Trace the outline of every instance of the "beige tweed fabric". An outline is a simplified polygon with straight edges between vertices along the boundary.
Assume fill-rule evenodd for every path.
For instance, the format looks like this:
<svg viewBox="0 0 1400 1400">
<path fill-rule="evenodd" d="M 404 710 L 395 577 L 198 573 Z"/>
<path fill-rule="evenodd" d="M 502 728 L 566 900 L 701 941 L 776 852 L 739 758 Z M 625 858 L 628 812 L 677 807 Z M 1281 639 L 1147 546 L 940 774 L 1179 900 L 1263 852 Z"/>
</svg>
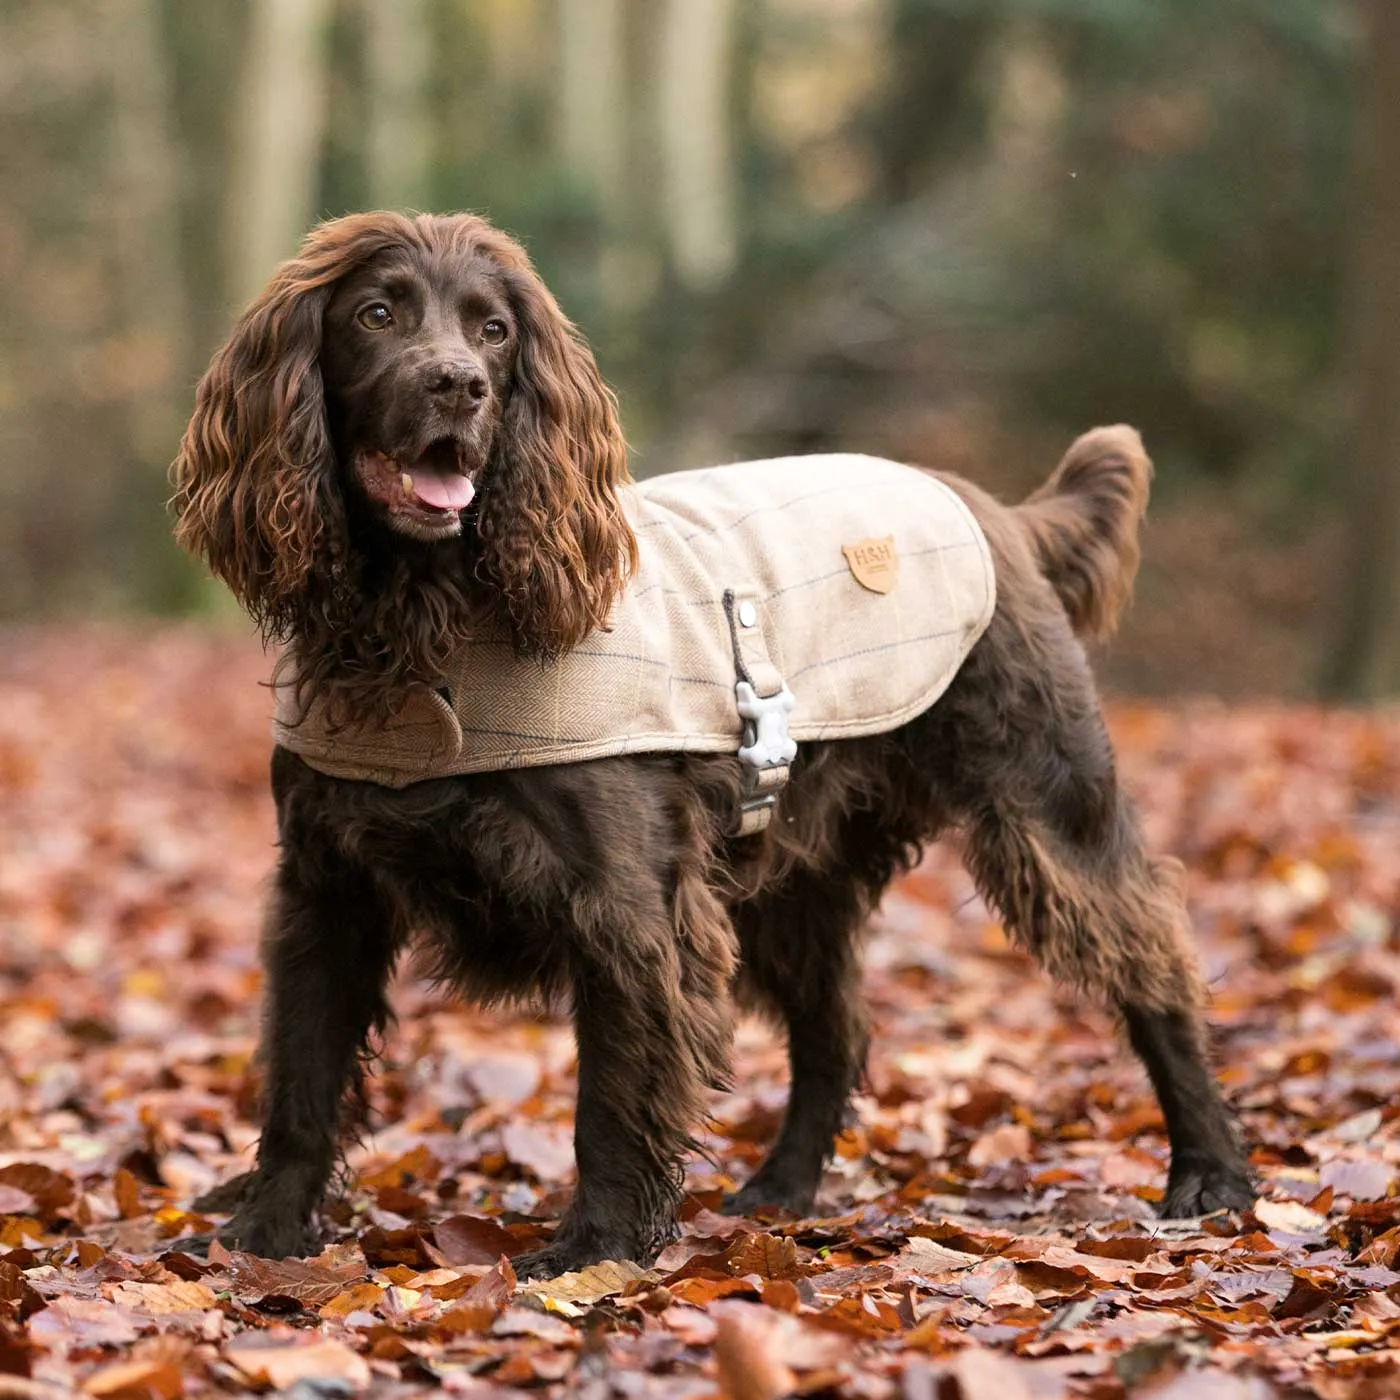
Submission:
<svg viewBox="0 0 1400 1400">
<path fill-rule="evenodd" d="M 798 742 L 887 732 L 929 707 L 941 695 L 989 621 L 996 601 L 993 568 L 985 537 L 960 497 L 932 476 L 887 460 L 852 454 L 824 454 L 751 462 L 656 477 L 626 489 L 625 506 L 637 532 L 641 564 L 605 632 L 597 632 L 564 658 L 547 664 L 517 658 L 504 638 L 485 638 L 463 645 L 446 668 L 446 692 L 416 688 L 386 727 L 329 730 L 314 703 L 298 723 L 291 685 L 279 684 L 275 739 L 327 774 L 399 787 L 428 778 L 656 751 L 736 752 L 743 727 L 736 705 L 736 642 L 758 695 L 770 695 L 785 682 L 795 699 L 786 727 Z"/>
</svg>

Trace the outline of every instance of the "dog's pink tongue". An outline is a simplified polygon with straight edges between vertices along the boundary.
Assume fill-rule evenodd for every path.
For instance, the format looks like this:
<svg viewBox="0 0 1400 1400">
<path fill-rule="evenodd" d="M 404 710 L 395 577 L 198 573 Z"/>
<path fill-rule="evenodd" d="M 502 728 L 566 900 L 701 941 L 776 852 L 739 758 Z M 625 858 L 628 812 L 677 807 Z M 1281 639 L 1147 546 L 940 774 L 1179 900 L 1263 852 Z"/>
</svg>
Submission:
<svg viewBox="0 0 1400 1400">
<path fill-rule="evenodd" d="M 461 473 L 443 473 L 427 467 L 420 467 L 412 471 L 414 494 L 427 504 L 443 510 L 461 509 L 469 505 L 474 496 L 474 486 L 470 478 Z"/>
</svg>

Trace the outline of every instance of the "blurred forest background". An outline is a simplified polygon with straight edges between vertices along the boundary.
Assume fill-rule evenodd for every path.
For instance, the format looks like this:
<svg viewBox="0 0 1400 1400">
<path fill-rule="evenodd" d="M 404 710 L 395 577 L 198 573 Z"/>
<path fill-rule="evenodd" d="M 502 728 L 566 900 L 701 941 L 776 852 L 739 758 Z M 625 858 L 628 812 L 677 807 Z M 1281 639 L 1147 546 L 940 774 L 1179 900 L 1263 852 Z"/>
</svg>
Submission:
<svg viewBox="0 0 1400 1400">
<path fill-rule="evenodd" d="M 1138 606 L 1107 662 L 1112 684 L 1144 690 L 1376 695 L 1400 690 L 1400 5 L 1393 0 L 492 0 L 0 0 L 0 617 L 216 610 L 226 605 L 168 543 L 165 473 L 201 370 L 235 314 L 316 219 L 367 206 L 479 210 L 524 240 L 620 394 L 638 475 L 774 451 L 850 447 L 951 467 L 1013 495 L 1042 478 L 1074 432 L 1120 418 L 1141 426 L 1160 469 Z"/>
</svg>

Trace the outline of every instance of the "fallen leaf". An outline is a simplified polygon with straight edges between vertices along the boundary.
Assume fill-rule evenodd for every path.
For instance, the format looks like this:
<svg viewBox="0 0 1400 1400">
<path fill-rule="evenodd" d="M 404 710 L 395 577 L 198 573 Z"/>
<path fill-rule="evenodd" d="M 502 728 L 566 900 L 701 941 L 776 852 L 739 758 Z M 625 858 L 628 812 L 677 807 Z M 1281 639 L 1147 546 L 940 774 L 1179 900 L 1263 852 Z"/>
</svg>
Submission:
<svg viewBox="0 0 1400 1400">
<path fill-rule="evenodd" d="M 552 1303 L 587 1304 L 620 1294 L 631 1286 L 641 1281 L 654 1282 L 660 1277 L 655 1272 L 643 1269 L 634 1262 L 606 1260 L 580 1271 L 563 1274 L 551 1279 L 528 1282 L 520 1287 L 522 1293 L 539 1297 Z"/>
<path fill-rule="evenodd" d="M 745 1234 L 736 1238 L 726 1252 L 725 1258 L 728 1269 L 737 1276 L 755 1274 L 764 1279 L 783 1279 L 796 1277 L 800 1271 L 796 1243 L 791 1237 L 768 1234 Z"/>
<path fill-rule="evenodd" d="M 948 1248 L 928 1238 L 914 1236 L 890 1261 L 891 1265 L 899 1271 L 908 1271 L 933 1276 L 960 1271 L 974 1267 L 981 1261 L 982 1256 Z"/>
<path fill-rule="evenodd" d="M 31 1197 L 42 1219 L 50 1219 L 72 1203 L 76 1195 L 76 1187 L 71 1177 L 38 1163 L 20 1162 L 0 1167 L 0 1186 L 11 1186 Z"/>
<path fill-rule="evenodd" d="M 172 1283 L 121 1282 L 111 1288 L 111 1300 L 141 1312 L 156 1316 L 187 1312 L 204 1312 L 216 1306 L 216 1297 L 212 1290 L 201 1282 L 178 1280 Z"/>
<path fill-rule="evenodd" d="M 1395 1172 L 1389 1164 L 1377 1161 L 1358 1161 L 1337 1159 L 1323 1164 L 1319 1173 L 1320 1181 L 1340 1195 L 1363 1201 L 1381 1200 L 1387 1196 Z"/>
<path fill-rule="evenodd" d="M 970 1347 L 958 1353 L 952 1364 L 951 1374 L 956 1382 L 961 1400 L 1033 1400 L 1034 1394 L 1026 1377 L 1026 1364 L 982 1347 Z"/>
<path fill-rule="evenodd" d="M 85 1393 L 107 1400 L 174 1400 L 184 1393 L 184 1367 L 193 1344 L 179 1336 L 165 1335 L 138 1344 L 129 1359 L 103 1366 L 84 1381 L 82 1388 Z"/>
<path fill-rule="evenodd" d="M 510 1161 L 525 1169 L 542 1182 L 555 1182 L 569 1175 L 574 1167 L 574 1155 L 571 1137 L 563 1128 L 550 1124 L 541 1125 L 513 1119 L 503 1127 L 501 1134 L 502 1145 Z"/>
<path fill-rule="evenodd" d="M 796 1384 L 796 1374 L 778 1358 L 779 1350 L 772 1319 L 782 1316 L 760 1306 L 746 1307 L 738 1305 L 726 1309 L 717 1319 L 714 1341 L 714 1354 L 720 1392 L 728 1400 L 776 1400 L 791 1393 Z"/>
<path fill-rule="evenodd" d="M 373 1311 L 383 1298 L 385 1290 L 375 1283 L 363 1282 L 346 1289 L 322 1305 L 318 1310 L 322 1318 L 343 1318 L 358 1310 Z"/>
<path fill-rule="evenodd" d="M 251 1302 L 269 1296 L 290 1298 L 312 1309 L 323 1306 L 339 1295 L 347 1286 L 363 1278 L 365 1270 L 363 1263 L 350 1263 L 331 1268 L 314 1262 L 292 1259 L 274 1261 L 234 1251 L 230 1263 L 234 1291 Z"/>
<path fill-rule="evenodd" d="M 341 1341 L 322 1337 L 288 1339 L 246 1334 L 225 1344 L 221 1355 L 252 1381 L 264 1383 L 278 1390 L 286 1390 L 300 1382 L 340 1382 L 356 1391 L 367 1388 L 371 1375 L 368 1364 Z"/>
<path fill-rule="evenodd" d="M 507 1255 L 518 1247 L 510 1234 L 496 1222 L 482 1217 L 454 1215 L 436 1224 L 433 1229 L 433 1239 L 444 1263 L 454 1266 L 493 1264 L 503 1255 Z"/>
<path fill-rule="evenodd" d="M 1326 1218 L 1294 1201 L 1273 1201 L 1260 1199 L 1253 1206 L 1253 1214 L 1267 1229 L 1282 1231 L 1293 1234 L 1309 1234 L 1322 1232 L 1326 1227 Z"/>
</svg>

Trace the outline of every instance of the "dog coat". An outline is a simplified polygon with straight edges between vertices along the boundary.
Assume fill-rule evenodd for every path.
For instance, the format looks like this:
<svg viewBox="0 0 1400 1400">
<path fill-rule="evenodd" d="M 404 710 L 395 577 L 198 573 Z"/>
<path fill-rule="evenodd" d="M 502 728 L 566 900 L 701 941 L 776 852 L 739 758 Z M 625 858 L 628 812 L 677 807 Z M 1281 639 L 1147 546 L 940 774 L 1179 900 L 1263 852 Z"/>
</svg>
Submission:
<svg viewBox="0 0 1400 1400">
<path fill-rule="evenodd" d="M 422 779 L 659 751 L 737 753 L 751 781 L 740 830 L 762 829 L 799 743 L 888 732 L 933 705 L 990 621 L 995 602 L 994 571 L 985 537 L 967 507 L 951 488 L 916 468 L 857 454 L 824 454 L 759 461 L 660 476 L 623 488 L 622 500 L 638 542 L 639 566 L 604 629 L 559 659 L 545 662 L 519 657 L 505 635 L 470 640 L 448 660 L 441 687 L 416 686 L 384 726 L 330 728 L 314 700 L 301 715 L 284 671 L 277 688 L 276 741 L 327 774 L 399 788 Z"/>
</svg>

